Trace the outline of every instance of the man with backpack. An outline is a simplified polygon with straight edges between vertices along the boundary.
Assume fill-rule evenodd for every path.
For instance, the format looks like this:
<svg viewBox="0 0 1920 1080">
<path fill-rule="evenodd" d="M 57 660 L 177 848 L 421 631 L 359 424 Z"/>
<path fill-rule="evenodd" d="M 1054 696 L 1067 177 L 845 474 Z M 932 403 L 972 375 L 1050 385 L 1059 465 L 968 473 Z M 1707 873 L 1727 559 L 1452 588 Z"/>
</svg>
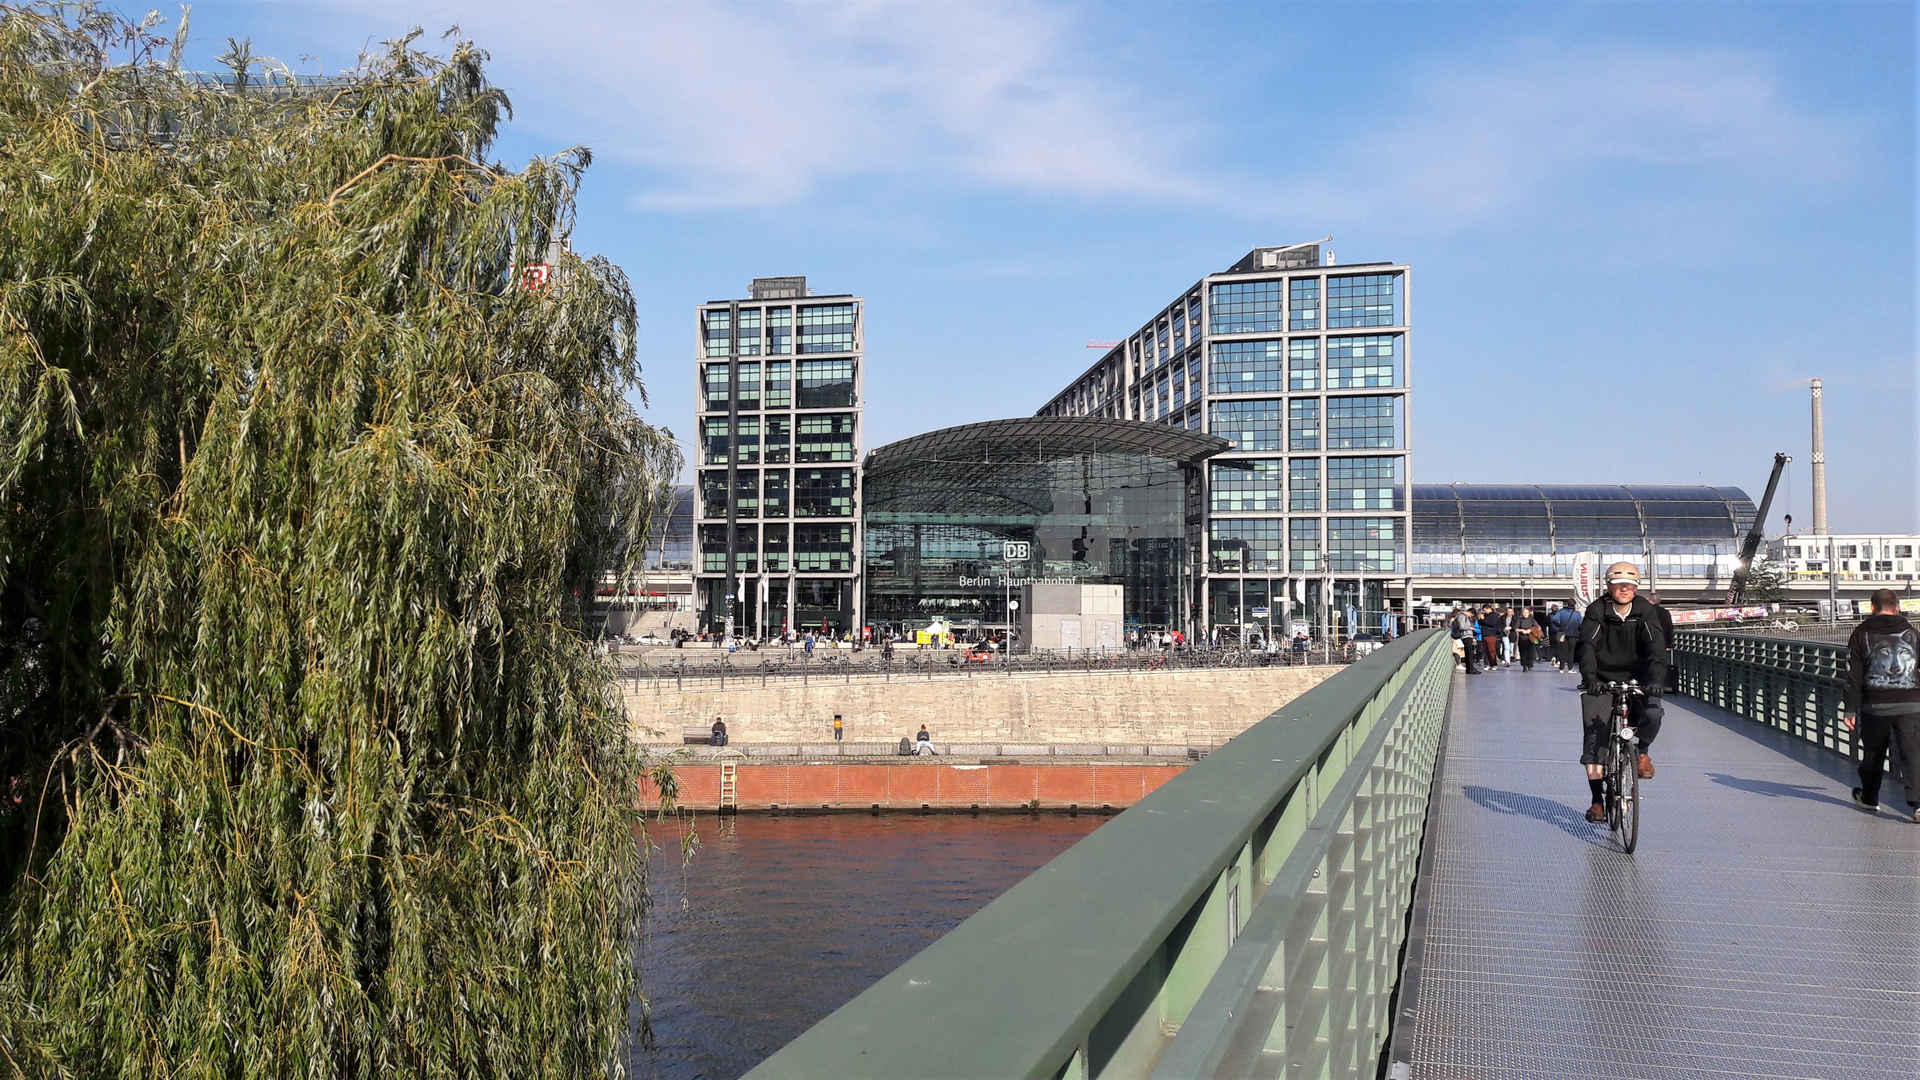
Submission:
<svg viewBox="0 0 1920 1080">
<path fill-rule="evenodd" d="M 1859 734 L 1865 756 L 1858 770 L 1862 785 L 1851 790 L 1854 802 L 1866 810 L 1877 810 L 1886 757 L 1891 749 L 1904 774 L 1905 793 L 1911 816 L 1920 822 L 1920 727 L 1920 635 L 1899 610 L 1899 595 L 1891 589 L 1880 589 L 1871 596 L 1872 613 L 1853 631 L 1848 644 L 1848 670 L 1844 696 L 1844 724 Z"/>
<path fill-rule="evenodd" d="M 1564 673 L 1574 668 L 1573 647 L 1580 634 L 1583 618 L 1575 602 L 1571 600 L 1549 616 L 1549 628 L 1553 635 L 1551 646 L 1554 660 L 1558 669 Z"/>
</svg>

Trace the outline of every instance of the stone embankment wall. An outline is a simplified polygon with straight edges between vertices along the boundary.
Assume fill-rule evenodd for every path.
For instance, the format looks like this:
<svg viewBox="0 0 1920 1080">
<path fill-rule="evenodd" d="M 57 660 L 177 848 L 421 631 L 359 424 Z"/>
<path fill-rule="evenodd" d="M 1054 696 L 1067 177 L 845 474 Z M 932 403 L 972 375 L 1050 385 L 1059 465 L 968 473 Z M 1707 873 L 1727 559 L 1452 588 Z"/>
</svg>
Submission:
<svg viewBox="0 0 1920 1080">
<path fill-rule="evenodd" d="M 723 800 L 719 764 L 683 764 L 676 767 L 680 807 L 693 810 L 736 810 L 744 812 L 780 810 L 1103 810 L 1129 807 L 1181 772 L 1186 762 L 1154 765 L 1128 764 L 956 764 L 920 759 L 896 764 L 777 765 L 737 764 L 733 801 Z M 659 792 L 649 783 L 641 783 L 641 806 L 655 806 Z"/>
<path fill-rule="evenodd" d="M 1145 672 L 1094 672 L 901 678 L 853 677 L 848 681 L 775 677 L 763 687 L 752 680 L 676 690 L 673 681 L 643 682 L 625 698 L 638 742 L 679 745 L 683 727 L 709 726 L 716 716 L 725 718 L 732 744 L 816 743 L 832 739 L 832 717 L 842 715 L 846 743 L 886 744 L 911 735 L 924 723 L 937 743 L 1218 746 L 1336 672 L 1339 667 L 1273 667 L 1267 668 Z"/>
</svg>

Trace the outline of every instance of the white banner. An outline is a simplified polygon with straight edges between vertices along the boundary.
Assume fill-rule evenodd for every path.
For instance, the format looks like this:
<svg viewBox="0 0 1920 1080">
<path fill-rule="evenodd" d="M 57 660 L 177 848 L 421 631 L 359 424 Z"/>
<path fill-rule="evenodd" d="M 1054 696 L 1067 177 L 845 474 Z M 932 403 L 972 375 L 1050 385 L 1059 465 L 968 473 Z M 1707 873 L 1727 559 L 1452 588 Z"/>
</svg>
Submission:
<svg viewBox="0 0 1920 1080">
<path fill-rule="evenodd" d="M 1602 570 L 1599 563 L 1600 557 L 1597 552 L 1578 552 L 1574 557 L 1572 580 L 1572 590 L 1581 612 L 1597 598 L 1603 589 L 1601 582 Z"/>
</svg>

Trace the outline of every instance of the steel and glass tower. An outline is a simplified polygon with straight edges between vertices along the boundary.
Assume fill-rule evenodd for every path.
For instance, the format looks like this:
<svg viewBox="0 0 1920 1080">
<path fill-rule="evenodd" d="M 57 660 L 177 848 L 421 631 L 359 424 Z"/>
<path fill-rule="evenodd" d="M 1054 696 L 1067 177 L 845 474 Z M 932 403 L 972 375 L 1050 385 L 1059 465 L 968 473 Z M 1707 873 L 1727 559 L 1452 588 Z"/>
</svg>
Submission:
<svg viewBox="0 0 1920 1080">
<path fill-rule="evenodd" d="M 1335 264 L 1322 242 L 1255 249 L 1223 272 L 1208 275 L 1187 289 L 1038 411 L 1040 416 L 1099 416 L 1159 422 L 1228 438 L 1233 448 L 1208 460 L 1204 495 L 1188 514 L 1192 580 L 1187 604 L 1193 625 L 1228 629 L 1278 627 L 1288 617 L 1343 634 L 1378 628 L 1382 614 L 1409 610 L 1409 267 L 1394 263 Z"/>
<path fill-rule="evenodd" d="M 860 628 L 860 512 L 863 381 L 863 300 L 850 295 L 811 296 L 804 277 L 755 278 L 745 299 L 711 301 L 697 308 L 698 415 L 697 598 L 703 626 L 711 632 L 766 636 L 787 628 L 849 633 Z"/>
</svg>

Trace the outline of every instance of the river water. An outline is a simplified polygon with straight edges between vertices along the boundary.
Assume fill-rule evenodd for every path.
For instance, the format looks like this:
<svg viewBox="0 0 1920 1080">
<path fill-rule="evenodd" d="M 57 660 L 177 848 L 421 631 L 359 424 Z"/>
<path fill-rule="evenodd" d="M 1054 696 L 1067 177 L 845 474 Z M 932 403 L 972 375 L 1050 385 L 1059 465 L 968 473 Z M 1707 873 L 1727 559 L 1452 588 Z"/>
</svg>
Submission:
<svg viewBox="0 0 1920 1080">
<path fill-rule="evenodd" d="M 665 848 L 652 860 L 651 883 L 655 906 L 640 948 L 642 976 L 656 1042 L 654 1050 L 635 1049 L 632 1074 L 662 1080 L 733 1080 L 1107 820 L 1096 815 L 836 814 L 700 816 L 697 829 L 702 844 L 691 865 L 681 868 L 672 826 L 655 827 L 654 841 Z"/>
</svg>

